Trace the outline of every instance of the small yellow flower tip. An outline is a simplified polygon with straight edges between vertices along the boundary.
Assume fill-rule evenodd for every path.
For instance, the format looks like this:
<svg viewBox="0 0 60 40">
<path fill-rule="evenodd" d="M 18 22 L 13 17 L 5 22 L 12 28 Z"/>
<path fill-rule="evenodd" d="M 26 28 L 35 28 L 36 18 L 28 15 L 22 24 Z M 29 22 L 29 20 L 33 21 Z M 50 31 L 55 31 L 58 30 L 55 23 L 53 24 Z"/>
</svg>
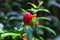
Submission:
<svg viewBox="0 0 60 40">
<path fill-rule="evenodd" d="M 23 38 L 23 40 L 28 40 L 27 35 L 24 35 Z"/>
</svg>

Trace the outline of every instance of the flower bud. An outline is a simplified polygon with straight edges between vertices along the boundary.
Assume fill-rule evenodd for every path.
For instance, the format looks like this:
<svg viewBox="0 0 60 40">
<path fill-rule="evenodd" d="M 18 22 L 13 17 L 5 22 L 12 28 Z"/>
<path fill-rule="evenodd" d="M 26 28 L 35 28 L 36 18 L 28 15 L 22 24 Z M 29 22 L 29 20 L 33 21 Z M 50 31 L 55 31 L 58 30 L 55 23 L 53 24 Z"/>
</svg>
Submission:
<svg viewBox="0 0 60 40">
<path fill-rule="evenodd" d="M 36 17 L 29 12 L 26 12 L 24 15 L 23 19 L 24 25 L 30 25 L 32 18 Z"/>
</svg>

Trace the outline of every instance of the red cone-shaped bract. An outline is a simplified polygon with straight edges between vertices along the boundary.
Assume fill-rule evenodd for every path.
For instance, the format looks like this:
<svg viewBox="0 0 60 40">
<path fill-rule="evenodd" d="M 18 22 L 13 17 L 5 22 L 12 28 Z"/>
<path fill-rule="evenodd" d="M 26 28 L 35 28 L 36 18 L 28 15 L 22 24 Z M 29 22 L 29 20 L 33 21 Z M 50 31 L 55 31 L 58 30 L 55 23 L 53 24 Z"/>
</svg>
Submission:
<svg viewBox="0 0 60 40">
<path fill-rule="evenodd" d="M 24 21 L 24 25 L 30 25 L 30 23 L 32 19 L 32 18 L 36 17 L 33 15 L 29 13 L 31 12 L 27 12 L 24 14 L 23 23 Z"/>
</svg>

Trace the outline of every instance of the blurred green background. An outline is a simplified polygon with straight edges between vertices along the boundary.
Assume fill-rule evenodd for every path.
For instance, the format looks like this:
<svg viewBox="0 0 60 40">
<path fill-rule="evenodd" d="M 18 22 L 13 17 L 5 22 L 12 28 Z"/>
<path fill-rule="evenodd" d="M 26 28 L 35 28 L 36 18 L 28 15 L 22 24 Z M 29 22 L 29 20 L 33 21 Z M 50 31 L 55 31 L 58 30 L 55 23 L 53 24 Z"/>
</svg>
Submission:
<svg viewBox="0 0 60 40">
<path fill-rule="evenodd" d="M 1 25 L 2 23 L 4 27 L 2 28 L 7 30 L 11 29 L 14 29 L 15 25 L 16 27 L 22 20 L 23 16 L 22 12 L 23 13 L 20 9 L 20 8 L 27 9 L 31 8 L 32 6 L 28 4 L 30 2 L 35 4 L 38 5 L 38 1 L 44 1 L 43 5 L 39 7 L 41 8 L 45 8 L 49 10 L 50 12 L 51 13 L 44 12 L 46 11 L 38 12 L 37 11 L 38 16 L 42 16 L 46 17 L 51 21 L 45 20 L 41 20 L 41 22 L 40 23 L 45 26 L 49 26 L 51 28 L 55 31 L 57 35 L 55 36 L 51 34 L 51 36 L 47 31 L 43 31 L 45 32 L 43 36 L 45 40 L 60 40 L 60 0 L 0 0 L 0 23 Z M 0 24 L 0 28 L 1 29 L 2 29 L 1 26 Z M 39 13 L 40 13 L 40 14 L 39 15 Z M 13 25 L 12 26 L 12 24 L 13 24 Z"/>
</svg>

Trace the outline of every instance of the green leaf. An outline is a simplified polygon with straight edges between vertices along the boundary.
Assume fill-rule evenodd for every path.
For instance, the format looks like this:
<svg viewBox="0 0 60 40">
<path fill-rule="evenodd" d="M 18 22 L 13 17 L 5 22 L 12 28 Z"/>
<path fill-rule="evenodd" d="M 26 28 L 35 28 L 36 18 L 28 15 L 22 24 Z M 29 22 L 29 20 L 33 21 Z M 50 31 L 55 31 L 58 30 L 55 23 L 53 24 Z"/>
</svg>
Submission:
<svg viewBox="0 0 60 40">
<path fill-rule="evenodd" d="M 4 31 L 2 30 L 0 30 L 0 33 L 4 33 Z"/>
<path fill-rule="evenodd" d="M 42 35 L 44 34 L 44 31 L 41 29 L 37 27 L 35 30 L 36 30 L 37 34 Z"/>
<path fill-rule="evenodd" d="M 30 12 L 31 10 L 34 14 L 35 13 L 39 10 L 37 10 L 33 8 L 31 8 Z"/>
<path fill-rule="evenodd" d="M 45 11 L 49 13 L 51 12 L 49 10 L 40 8 L 39 11 Z"/>
<path fill-rule="evenodd" d="M 23 11 L 22 12 L 26 13 L 27 11 L 25 9 L 19 8 Z"/>
<path fill-rule="evenodd" d="M 44 40 L 41 36 L 40 39 L 36 38 L 35 36 L 34 39 L 35 40 Z"/>
<path fill-rule="evenodd" d="M 13 6 L 20 7 L 22 5 L 20 4 L 16 2 L 15 2 L 11 5 Z"/>
<path fill-rule="evenodd" d="M 41 36 L 40 39 L 40 40 L 44 40 Z"/>
<path fill-rule="evenodd" d="M 12 10 L 11 6 L 7 3 L 5 3 L 5 8 L 7 11 L 11 11 Z"/>
<path fill-rule="evenodd" d="M 36 26 L 35 25 L 36 18 L 32 18 L 31 22 L 31 26 L 32 28 Z"/>
<path fill-rule="evenodd" d="M 32 18 L 31 23 L 34 24 L 36 20 L 36 18 Z"/>
<path fill-rule="evenodd" d="M 31 5 L 35 8 L 37 8 L 37 6 L 33 3 L 28 3 Z"/>
<path fill-rule="evenodd" d="M 0 12 L 0 16 L 2 19 L 5 15 L 4 12 Z"/>
<path fill-rule="evenodd" d="M 5 34 L 1 34 L 1 38 L 2 38 L 9 36 L 22 36 L 20 34 L 14 33 L 3 33 Z"/>
<path fill-rule="evenodd" d="M 48 18 L 44 17 L 38 17 L 38 19 L 44 19 L 48 20 Z"/>
<path fill-rule="evenodd" d="M 55 35 L 56 35 L 55 31 L 48 27 L 42 26 L 43 25 L 38 25 L 39 28 L 43 28 L 51 32 Z"/>
<path fill-rule="evenodd" d="M 17 25 L 17 29 L 18 31 L 22 31 L 23 30 L 23 26 L 24 24 L 22 22 Z"/>
<path fill-rule="evenodd" d="M 39 39 L 34 37 L 34 40 L 39 40 Z"/>
<path fill-rule="evenodd" d="M 55 35 L 56 35 L 55 31 L 48 27 L 43 27 L 46 29 L 51 32 Z"/>
<path fill-rule="evenodd" d="M 32 40 L 33 34 L 33 29 L 29 26 L 24 26 L 24 30 L 28 37 L 28 40 Z"/>
<path fill-rule="evenodd" d="M 39 1 L 39 5 L 40 7 L 43 3 L 43 1 Z"/>
</svg>

